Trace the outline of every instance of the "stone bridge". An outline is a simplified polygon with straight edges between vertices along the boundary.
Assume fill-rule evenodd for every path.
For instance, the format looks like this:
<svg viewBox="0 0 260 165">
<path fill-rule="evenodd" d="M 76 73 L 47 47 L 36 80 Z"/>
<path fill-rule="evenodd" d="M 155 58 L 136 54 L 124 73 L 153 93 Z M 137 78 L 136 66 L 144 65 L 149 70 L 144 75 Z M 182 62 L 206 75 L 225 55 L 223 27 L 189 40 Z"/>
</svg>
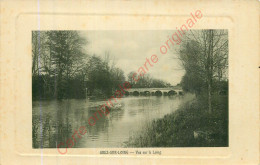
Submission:
<svg viewBox="0 0 260 165">
<path fill-rule="evenodd" d="M 138 95 L 147 96 L 170 96 L 179 95 L 183 95 L 183 90 L 181 89 L 176 88 L 172 87 L 170 88 L 132 88 L 128 90 L 129 91 L 125 93 L 126 97 L 127 95 L 140 96 Z"/>
</svg>

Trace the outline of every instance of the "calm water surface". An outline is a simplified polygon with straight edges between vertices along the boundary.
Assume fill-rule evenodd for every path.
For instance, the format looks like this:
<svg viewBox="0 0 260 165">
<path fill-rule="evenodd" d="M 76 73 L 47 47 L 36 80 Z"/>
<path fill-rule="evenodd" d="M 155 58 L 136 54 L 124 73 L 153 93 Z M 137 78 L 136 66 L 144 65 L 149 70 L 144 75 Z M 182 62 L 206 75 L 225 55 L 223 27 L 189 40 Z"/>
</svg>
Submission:
<svg viewBox="0 0 260 165">
<path fill-rule="evenodd" d="M 33 147 L 38 148 L 42 146 L 45 148 L 55 148 L 60 142 L 64 142 L 73 135 L 74 130 L 78 130 L 81 126 L 86 126 L 87 132 L 82 138 L 77 140 L 73 147 L 84 148 L 88 147 L 92 148 L 99 147 L 127 147 L 125 143 L 133 134 L 140 133 L 145 126 L 155 119 L 161 118 L 165 115 L 170 113 L 176 111 L 179 105 L 193 99 L 192 95 L 187 94 L 181 97 L 179 96 L 170 97 L 166 96 L 158 97 L 154 96 L 146 97 L 138 96 L 140 97 L 133 97 L 131 96 L 123 98 L 118 102 L 123 106 L 119 109 L 112 110 L 109 115 L 98 120 L 94 126 L 89 126 L 88 121 L 89 117 L 93 116 L 96 111 L 95 107 L 106 103 L 102 100 L 89 100 L 85 99 L 79 100 L 74 99 L 59 101 L 34 101 L 33 104 Z"/>
</svg>

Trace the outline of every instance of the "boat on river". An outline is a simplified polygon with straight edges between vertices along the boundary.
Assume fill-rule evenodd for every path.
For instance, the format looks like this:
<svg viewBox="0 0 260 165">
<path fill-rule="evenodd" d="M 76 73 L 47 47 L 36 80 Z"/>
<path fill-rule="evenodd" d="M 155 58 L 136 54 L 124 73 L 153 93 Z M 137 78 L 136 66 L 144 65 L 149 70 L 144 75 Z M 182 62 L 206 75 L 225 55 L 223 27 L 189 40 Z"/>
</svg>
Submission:
<svg viewBox="0 0 260 165">
<path fill-rule="evenodd" d="M 122 104 L 118 103 L 116 104 L 112 107 L 110 108 L 113 109 L 121 109 L 123 107 Z"/>
</svg>

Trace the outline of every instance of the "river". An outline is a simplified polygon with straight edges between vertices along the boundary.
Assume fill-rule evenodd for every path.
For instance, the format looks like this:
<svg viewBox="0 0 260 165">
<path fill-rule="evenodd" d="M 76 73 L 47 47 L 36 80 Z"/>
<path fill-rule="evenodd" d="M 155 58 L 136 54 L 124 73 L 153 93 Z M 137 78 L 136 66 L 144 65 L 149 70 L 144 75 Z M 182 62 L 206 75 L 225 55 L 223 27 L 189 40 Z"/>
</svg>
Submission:
<svg viewBox="0 0 260 165">
<path fill-rule="evenodd" d="M 175 96 L 171 97 L 165 96 L 159 97 L 153 96 L 145 97 L 141 96 L 137 97 L 131 96 L 122 98 L 119 102 L 122 106 L 122 108 L 111 111 L 109 115 L 98 120 L 94 126 L 89 126 L 88 121 L 89 117 L 92 116 L 96 112 L 94 107 L 104 104 L 104 100 L 79 99 L 75 99 L 59 101 L 54 100 L 50 101 L 33 101 L 33 106 L 32 110 L 33 118 L 33 133 L 33 147 L 38 148 L 42 146 L 44 148 L 55 148 L 60 142 L 64 142 L 73 135 L 74 130 L 78 130 L 81 126 L 86 126 L 87 132 L 82 138 L 77 140 L 73 147 L 82 148 L 98 148 L 121 147 L 127 147 L 125 142 L 127 142 L 130 136 L 141 132 L 152 120 L 161 118 L 165 115 L 176 111 L 180 105 L 192 99 L 193 95 L 187 94 L 183 96 Z"/>
</svg>

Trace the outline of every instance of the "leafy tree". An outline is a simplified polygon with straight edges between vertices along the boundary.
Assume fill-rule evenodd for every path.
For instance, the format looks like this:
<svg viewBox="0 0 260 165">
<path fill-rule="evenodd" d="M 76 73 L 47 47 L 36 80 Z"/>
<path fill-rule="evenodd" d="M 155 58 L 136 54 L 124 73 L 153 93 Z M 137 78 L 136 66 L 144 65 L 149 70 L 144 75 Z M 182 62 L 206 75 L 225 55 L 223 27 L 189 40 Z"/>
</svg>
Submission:
<svg viewBox="0 0 260 165">
<path fill-rule="evenodd" d="M 55 98 L 68 98 L 69 96 L 69 80 L 75 76 L 82 66 L 82 59 L 83 59 L 85 55 L 83 52 L 83 45 L 86 44 L 86 40 L 84 38 L 80 37 L 78 33 L 75 31 L 47 31 L 47 33 L 48 39 L 47 44 L 49 48 L 51 60 L 51 65 L 52 65 L 50 69 L 53 74 L 56 78 L 55 80 L 54 95 Z"/>
<path fill-rule="evenodd" d="M 82 47 L 86 44 L 86 40 L 79 35 L 76 31 L 33 31 L 32 34 L 32 56 L 32 65 L 33 87 L 33 98 L 40 94 L 34 91 L 40 90 L 43 97 L 53 98 L 52 97 L 60 99 L 64 98 L 68 98 L 70 96 L 70 92 L 69 88 L 71 79 L 73 79 L 78 76 L 84 65 L 85 54 Z"/>
</svg>

